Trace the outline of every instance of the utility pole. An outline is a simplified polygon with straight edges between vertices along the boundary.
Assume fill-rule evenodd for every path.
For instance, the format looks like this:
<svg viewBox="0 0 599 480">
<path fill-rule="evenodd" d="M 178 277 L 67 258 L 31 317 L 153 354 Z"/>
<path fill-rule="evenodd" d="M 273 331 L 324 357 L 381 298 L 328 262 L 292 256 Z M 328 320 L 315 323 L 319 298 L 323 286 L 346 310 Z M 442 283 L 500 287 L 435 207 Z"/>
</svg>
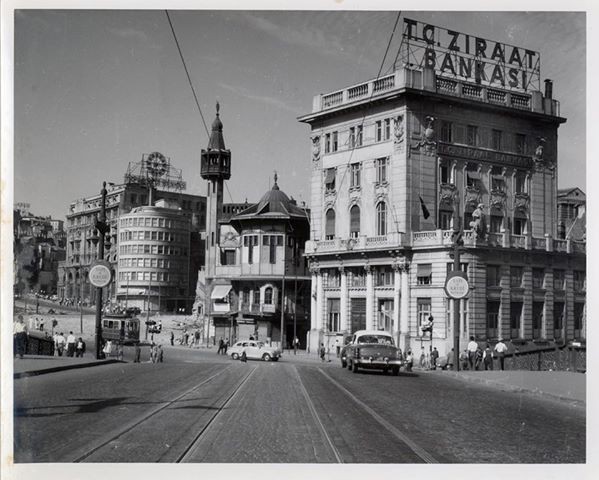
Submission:
<svg viewBox="0 0 599 480">
<path fill-rule="evenodd" d="M 282 354 L 284 350 L 283 337 L 284 339 L 284 325 L 285 303 L 285 278 L 286 268 L 285 257 L 283 254 L 283 276 L 282 280 L 281 301 L 281 319 L 280 332 L 281 350 Z"/>
<path fill-rule="evenodd" d="M 101 205 L 100 214 L 95 223 L 95 227 L 99 235 L 98 253 L 97 258 L 99 260 L 103 260 L 104 254 L 104 249 L 105 235 L 108 231 L 109 227 L 106 222 L 106 213 L 105 209 L 107 192 L 106 187 L 106 182 L 103 182 L 103 186 L 101 192 Z M 102 295 L 103 289 L 97 286 L 96 305 L 95 330 L 96 354 L 96 358 L 100 359 L 102 352 L 102 327 L 101 323 L 102 315 Z"/>
<path fill-rule="evenodd" d="M 453 323 L 454 337 L 453 348 L 454 352 L 453 359 L 455 371 L 459 371 L 460 341 L 460 299 L 454 297 L 453 302 Z M 459 223 L 460 223 L 457 213 L 457 210 L 454 206 L 453 231 L 452 239 L 453 241 L 453 246 L 454 264 L 453 269 L 455 273 L 461 271 L 460 248 L 463 243 L 462 234 Z"/>
</svg>

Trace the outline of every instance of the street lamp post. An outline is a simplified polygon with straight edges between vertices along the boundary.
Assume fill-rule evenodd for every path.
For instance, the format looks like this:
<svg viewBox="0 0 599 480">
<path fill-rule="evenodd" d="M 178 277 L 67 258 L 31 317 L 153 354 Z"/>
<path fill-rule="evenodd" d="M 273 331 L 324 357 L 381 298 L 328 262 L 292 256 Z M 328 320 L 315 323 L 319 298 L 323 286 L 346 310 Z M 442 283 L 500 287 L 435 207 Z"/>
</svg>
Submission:
<svg viewBox="0 0 599 480">
<path fill-rule="evenodd" d="M 101 204 L 100 213 L 95 222 L 95 228 L 99 235 L 99 237 L 95 236 L 91 237 L 94 244 L 98 243 L 98 252 L 97 256 L 98 260 L 103 260 L 104 254 L 105 235 L 109 231 L 109 227 L 106 222 L 106 199 L 107 193 L 106 186 L 106 182 L 103 182 L 103 186 L 101 192 Z M 97 287 L 96 300 L 95 333 L 96 351 L 96 358 L 100 360 L 102 351 L 102 327 L 101 323 L 102 315 L 102 296 L 103 290 L 101 287 Z"/>
<path fill-rule="evenodd" d="M 454 340 L 453 345 L 454 355 L 453 353 L 454 370 L 459 372 L 460 342 L 460 299 L 454 297 L 453 314 L 453 322 Z M 460 248 L 463 243 L 461 230 L 459 224 L 460 222 L 457 213 L 457 207 L 454 205 L 453 232 L 453 246 L 454 264 L 453 268 L 454 272 L 458 272 L 461 270 L 460 261 Z"/>
</svg>

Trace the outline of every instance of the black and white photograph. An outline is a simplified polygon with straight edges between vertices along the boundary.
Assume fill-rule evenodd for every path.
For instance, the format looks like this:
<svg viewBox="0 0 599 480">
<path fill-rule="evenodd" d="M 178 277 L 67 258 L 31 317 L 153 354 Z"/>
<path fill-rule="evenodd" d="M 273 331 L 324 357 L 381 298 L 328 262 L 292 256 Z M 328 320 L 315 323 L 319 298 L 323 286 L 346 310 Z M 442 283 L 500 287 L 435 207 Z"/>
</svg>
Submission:
<svg viewBox="0 0 599 480">
<path fill-rule="evenodd" d="M 588 2 L 513 5 L 447 5 L 374 1 L 370 4 L 315 1 L 305 4 L 187 2 L 63 3 L 14 1 L 2 6 L 2 477 L 14 479 L 65 478 L 220 478 L 272 476 L 295 478 L 462 477 L 469 471 L 442 470 L 440 464 L 460 465 L 485 478 L 555 478 L 557 474 L 587 478 L 595 460 L 587 404 L 589 389 L 587 274 L 587 199 L 592 182 L 587 182 L 587 114 L 595 115 L 586 90 L 592 78 L 591 10 Z"/>
</svg>

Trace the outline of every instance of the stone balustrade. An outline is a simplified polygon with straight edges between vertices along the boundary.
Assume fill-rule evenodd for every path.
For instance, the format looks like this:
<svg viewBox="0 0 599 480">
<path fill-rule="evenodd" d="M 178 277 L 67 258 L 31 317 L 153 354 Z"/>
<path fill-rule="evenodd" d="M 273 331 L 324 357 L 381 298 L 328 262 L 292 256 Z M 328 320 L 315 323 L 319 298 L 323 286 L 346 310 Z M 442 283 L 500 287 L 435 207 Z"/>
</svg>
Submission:
<svg viewBox="0 0 599 480">
<path fill-rule="evenodd" d="M 311 240 L 306 243 L 306 254 L 337 253 L 352 251 L 368 251 L 382 249 L 410 247 L 416 249 L 434 247 L 447 247 L 452 245 L 453 230 L 434 230 L 432 231 L 421 231 L 408 234 L 397 232 L 373 237 L 361 236 L 349 239 L 335 238 L 331 240 L 317 241 Z M 567 240 L 554 239 L 548 235 L 538 238 L 527 235 L 514 235 L 507 231 L 488 233 L 486 239 L 478 239 L 472 230 L 465 230 L 462 235 L 465 248 L 487 247 L 508 248 L 531 250 L 540 250 L 570 253 L 586 254 L 586 243 Z"/>
</svg>

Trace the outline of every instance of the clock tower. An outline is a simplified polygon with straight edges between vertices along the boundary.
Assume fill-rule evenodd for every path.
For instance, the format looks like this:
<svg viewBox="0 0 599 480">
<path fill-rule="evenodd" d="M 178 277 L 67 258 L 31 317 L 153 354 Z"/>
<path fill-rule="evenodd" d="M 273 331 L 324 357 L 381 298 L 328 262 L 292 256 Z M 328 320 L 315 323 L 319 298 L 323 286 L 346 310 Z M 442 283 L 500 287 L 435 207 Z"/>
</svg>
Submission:
<svg viewBox="0 0 599 480">
<path fill-rule="evenodd" d="M 214 279 L 219 239 L 219 229 L 218 222 L 223 210 L 223 181 L 230 179 L 230 167 L 231 153 L 225 146 L 222 130 L 223 126 L 219 116 L 220 103 L 216 103 L 216 117 L 212 124 L 212 129 L 207 149 L 201 150 L 201 176 L 208 181 L 206 223 L 206 253 L 205 257 L 206 273 L 206 280 L 210 281 Z"/>
</svg>

